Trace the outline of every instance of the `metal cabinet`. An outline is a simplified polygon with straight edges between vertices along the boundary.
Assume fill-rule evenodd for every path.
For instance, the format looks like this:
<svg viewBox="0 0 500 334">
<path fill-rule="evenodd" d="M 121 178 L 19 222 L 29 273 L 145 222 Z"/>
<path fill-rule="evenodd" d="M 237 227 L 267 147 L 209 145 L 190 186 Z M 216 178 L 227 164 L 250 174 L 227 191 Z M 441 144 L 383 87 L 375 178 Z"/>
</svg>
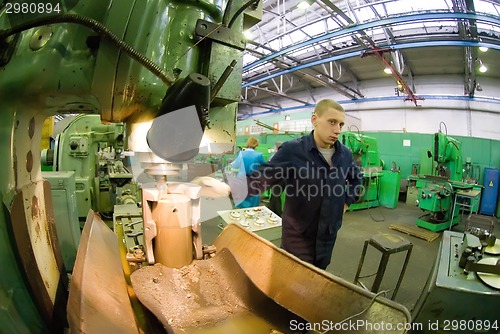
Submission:
<svg viewBox="0 0 500 334">
<path fill-rule="evenodd" d="M 484 189 L 482 197 L 480 213 L 484 215 L 495 215 L 498 196 L 499 186 L 499 181 L 500 177 L 498 169 L 490 168 L 484 168 L 484 179 L 483 183 Z"/>
</svg>

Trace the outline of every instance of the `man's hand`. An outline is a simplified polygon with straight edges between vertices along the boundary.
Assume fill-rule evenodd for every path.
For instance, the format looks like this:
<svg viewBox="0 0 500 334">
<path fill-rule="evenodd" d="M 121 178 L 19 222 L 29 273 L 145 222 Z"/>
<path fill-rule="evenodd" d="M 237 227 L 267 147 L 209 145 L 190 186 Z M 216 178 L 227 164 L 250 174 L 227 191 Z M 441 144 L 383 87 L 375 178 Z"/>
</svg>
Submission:
<svg viewBox="0 0 500 334">
<path fill-rule="evenodd" d="M 231 191 L 229 185 L 214 178 L 205 176 L 203 177 L 198 177 L 189 182 L 201 186 L 200 196 L 215 198 L 224 197 L 228 197 Z"/>
<path fill-rule="evenodd" d="M 348 209 L 349 205 L 345 204 L 344 205 L 343 213 L 345 213 Z"/>
</svg>

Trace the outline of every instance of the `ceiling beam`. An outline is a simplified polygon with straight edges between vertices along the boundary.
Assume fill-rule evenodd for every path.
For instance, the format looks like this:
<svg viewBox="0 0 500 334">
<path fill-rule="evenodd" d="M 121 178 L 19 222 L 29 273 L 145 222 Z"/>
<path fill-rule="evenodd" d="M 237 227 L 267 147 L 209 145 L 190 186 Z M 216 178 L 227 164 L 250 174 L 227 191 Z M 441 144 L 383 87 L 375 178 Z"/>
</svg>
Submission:
<svg viewBox="0 0 500 334">
<path fill-rule="evenodd" d="M 379 20 L 372 21 L 338 30 L 325 33 L 310 40 L 294 44 L 286 47 L 273 54 L 269 55 L 264 58 L 256 60 L 250 64 L 244 66 L 243 70 L 246 71 L 262 63 L 307 46 L 317 43 L 330 40 L 341 36 L 345 36 L 360 30 L 370 29 L 383 27 L 389 25 L 407 22 L 413 22 L 431 20 L 462 19 L 480 19 L 482 23 L 500 25 L 500 18 L 498 18 L 486 15 L 467 13 L 455 13 L 442 12 L 438 13 L 424 13 L 404 15 L 394 17 L 390 17 Z"/>
<path fill-rule="evenodd" d="M 405 68 L 407 72 L 409 80 L 413 90 L 414 90 L 413 81 L 413 72 L 411 68 L 408 64 L 403 53 L 398 50 L 395 51 L 397 59 L 397 68 L 401 73 Z M 384 32 L 388 40 L 388 44 L 393 44 L 397 43 L 396 38 L 389 27 L 383 27 Z M 380 19 L 382 18 L 376 9 L 369 0 L 365 0 L 365 2 L 377 18 Z M 396 60 L 395 56 L 391 53 L 394 62 Z M 384 8 L 385 10 L 385 5 Z"/>
<path fill-rule="evenodd" d="M 310 71 L 314 72 L 323 76 L 332 81 L 332 82 L 327 81 L 317 77 L 313 74 L 308 73 L 302 70 L 301 71 L 297 71 L 299 75 L 307 80 L 310 80 L 320 84 L 325 87 L 329 87 L 335 90 L 341 94 L 352 99 L 355 99 L 363 96 L 360 92 L 351 88 L 335 79 L 327 74 L 317 70 L 311 68 Z M 286 69 L 295 66 L 304 64 L 301 60 L 290 56 L 285 55 L 285 57 L 291 60 L 296 63 L 293 65 L 285 63 L 278 59 L 279 63 L 274 63 L 275 66 L 281 69 Z M 249 41 L 249 43 L 257 47 L 259 47 L 271 52 L 276 52 L 276 51 L 266 46 L 260 44 L 253 41 Z M 251 49 L 247 49 L 247 51 L 254 53 L 261 57 L 265 55 L 257 51 Z"/>
<path fill-rule="evenodd" d="M 239 104 L 254 107 L 270 110 L 269 109 L 279 109 L 282 107 L 279 105 L 274 105 L 269 103 L 261 102 L 254 102 L 247 100 L 246 100 L 243 99 L 239 101 Z"/>
<path fill-rule="evenodd" d="M 269 94 L 270 95 L 284 98 L 292 100 L 305 105 L 307 105 L 311 103 L 286 95 L 288 94 L 285 94 L 273 91 L 267 88 L 263 88 L 256 86 L 248 86 L 250 87 L 257 90 L 263 91 Z"/>
<path fill-rule="evenodd" d="M 477 52 L 477 48 L 473 47 L 464 47 L 464 94 L 474 98 L 477 84 L 476 71 L 475 69 L 478 58 Z M 470 19 L 466 20 L 458 20 L 457 22 L 461 39 L 469 39 L 474 41 L 478 41 L 477 27 L 475 19 Z M 452 0 L 453 6 L 453 10 L 459 12 L 475 12 L 474 4 L 472 0 Z"/>
<path fill-rule="evenodd" d="M 364 96 L 357 90 L 353 89 L 330 76 L 328 73 L 313 69 L 309 70 L 322 76 L 319 78 L 313 75 L 306 73 L 302 73 L 301 77 L 306 80 L 313 77 L 313 81 L 320 84 L 325 87 L 329 87 L 335 90 L 341 94 L 352 99 L 355 99 Z M 284 16 L 285 21 L 289 23 L 293 27 L 294 31 L 299 30 L 300 31 L 309 38 L 314 38 L 302 29 L 308 25 L 299 26 Z M 260 43 L 250 40 L 246 43 L 273 53 L 277 52 L 277 51 Z M 300 59 L 284 54 L 283 57 L 291 60 L 297 65 L 304 64 Z M 283 67 L 275 63 L 274 65 L 282 69 L 291 67 L 293 65 L 277 59 L 287 67 Z M 266 55 L 255 50 L 249 49 L 246 50 L 256 54 L 260 57 L 265 57 Z M 320 46 L 326 55 L 332 51 L 321 45 Z M 266 11 L 275 16 L 281 17 L 281 15 L 272 11 Z M 317 51 L 316 52 L 317 57 L 321 58 Z M 352 73 L 347 67 L 346 71 Z M 322 16 L 323 21 L 327 19 Z M 328 81 L 321 78 L 325 77 Z M 342 86 L 337 88 L 336 85 Z M 297 71 L 300 73 L 303 71 Z"/>
<path fill-rule="evenodd" d="M 395 79 L 396 79 L 398 86 L 401 85 L 403 90 L 409 97 L 404 100 L 411 100 L 417 107 L 418 105 L 417 100 L 423 100 L 423 98 L 416 96 L 398 71 L 384 56 L 384 52 L 391 51 L 391 49 L 387 48 L 382 48 L 372 47 L 372 49 L 364 52 L 361 57 L 374 54 L 376 56 L 383 62 L 385 66 L 390 68 Z"/>
<path fill-rule="evenodd" d="M 391 72 L 398 84 L 398 86 L 401 85 L 411 101 L 418 107 L 417 99 L 422 99 L 415 96 L 412 90 L 403 78 L 400 72 L 394 66 L 395 60 L 391 63 L 386 59 L 381 50 L 376 44 L 370 36 L 363 30 L 357 30 L 362 36 L 362 38 L 357 38 L 359 37 L 353 35 L 353 37 L 359 45 L 364 45 L 370 47 L 375 55 L 384 63 L 385 67 L 391 68 Z M 329 0 L 319 0 L 331 9 L 344 20 L 348 23 L 344 27 L 355 24 L 359 24 L 359 22 L 355 22 L 340 9 Z M 362 56 L 363 57 L 366 53 L 363 53 Z M 391 55 L 392 58 L 392 52 Z"/>
</svg>

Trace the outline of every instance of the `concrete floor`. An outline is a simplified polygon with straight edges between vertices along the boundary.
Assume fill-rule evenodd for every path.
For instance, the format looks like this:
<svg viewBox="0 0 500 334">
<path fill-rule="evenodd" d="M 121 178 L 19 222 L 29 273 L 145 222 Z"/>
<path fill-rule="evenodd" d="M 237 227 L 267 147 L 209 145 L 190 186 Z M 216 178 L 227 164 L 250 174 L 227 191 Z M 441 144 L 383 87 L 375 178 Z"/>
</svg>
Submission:
<svg viewBox="0 0 500 334">
<path fill-rule="evenodd" d="M 413 244 L 413 249 L 405 275 L 396 296 L 395 301 L 405 306 L 411 313 L 415 306 L 425 285 L 436 259 L 439 246 L 441 241 L 442 233 L 439 233 L 439 237 L 431 242 L 397 231 L 388 228 L 389 224 L 408 224 L 415 227 L 416 218 L 422 215 L 422 211 L 416 207 L 399 201 L 397 208 L 391 209 L 378 207 L 369 209 L 349 212 L 345 215 L 343 225 L 339 233 L 333 253 L 331 263 L 328 267 L 327 271 L 349 282 L 353 282 L 361 255 L 364 243 L 373 235 L 381 232 L 399 235 L 405 238 Z M 380 290 L 389 290 L 387 298 L 391 297 L 402 267 L 406 252 L 391 255 Z M 361 276 L 376 273 L 380 259 L 380 252 L 369 246 Z M 203 223 L 202 233 L 205 244 L 211 244 L 221 230 L 216 226 L 221 223 L 221 218 L 214 218 Z M 375 276 L 361 280 L 369 289 Z M 463 232 L 464 222 L 454 226 L 452 230 Z M 279 246 L 281 240 L 274 240 L 273 243 Z M 495 231 L 500 231 L 498 220 Z"/>
<path fill-rule="evenodd" d="M 411 256 L 403 280 L 394 300 L 403 305 L 411 312 L 420 295 L 430 273 L 437 255 L 441 236 L 431 242 L 393 230 L 389 229 L 389 224 L 408 224 L 414 226 L 417 218 L 422 214 L 420 209 L 401 202 L 396 209 L 389 209 L 380 207 L 350 212 L 346 214 L 343 225 L 339 233 L 332 257 L 332 262 L 327 271 L 348 281 L 353 281 L 355 276 L 365 240 L 378 233 L 392 233 L 403 237 L 413 244 Z M 405 259 L 406 252 L 400 252 L 390 256 L 388 265 L 380 290 L 389 290 L 387 298 L 391 297 Z M 376 273 L 380 258 L 380 252 L 369 245 L 361 276 Z M 370 288 L 374 278 L 368 278 L 361 281 Z"/>
</svg>

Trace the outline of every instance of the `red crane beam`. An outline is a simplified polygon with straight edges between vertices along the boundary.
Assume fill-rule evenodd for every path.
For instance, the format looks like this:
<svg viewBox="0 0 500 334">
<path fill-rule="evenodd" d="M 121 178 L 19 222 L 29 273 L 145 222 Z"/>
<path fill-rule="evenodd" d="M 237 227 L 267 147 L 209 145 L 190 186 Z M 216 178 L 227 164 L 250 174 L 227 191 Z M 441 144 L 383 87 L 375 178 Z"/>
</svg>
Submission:
<svg viewBox="0 0 500 334">
<path fill-rule="evenodd" d="M 404 98 L 404 101 L 411 100 L 418 108 L 417 100 L 424 100 L 424 98 L 416 96 L 408 85 L 399 73 L 391 63 L 384 57 L 383 53 L 392 51 L 391 48 L 379 48 L 372 45 L 372 49 L 363 52 L 362 57 L 370 55 L 375 55 L 383 62 L 385 66 L 391 69 L 392 74 L 398 82 L 402 86 L 404 91 L 409 96 L 406 98 Z"/>
</svg>

